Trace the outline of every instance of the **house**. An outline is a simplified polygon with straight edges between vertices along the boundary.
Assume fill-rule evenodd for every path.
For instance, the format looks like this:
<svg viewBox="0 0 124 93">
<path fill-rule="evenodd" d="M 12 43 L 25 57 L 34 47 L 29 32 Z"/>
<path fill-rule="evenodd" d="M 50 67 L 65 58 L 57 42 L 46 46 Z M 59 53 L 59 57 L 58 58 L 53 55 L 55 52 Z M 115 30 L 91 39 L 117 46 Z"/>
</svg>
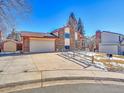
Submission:
<svg viewBox="0 0 124 93">
<path fill-rule="evenodd" d="M 3 50 L 1 51 L 6 52 L 12 52 L 21 51 L 21 44 L 22 46 L 21 42 L 16 41 L 11 39 L 8 39 L 2 42 L 2 48 Z"/>
<path fill-rule="evenodd" d="M 60 51 L 64 49 L 70 50 L 79 49 L 83 49 L 84 32 L 84 27 L 80 18 L 79 18 L 78 22 L 77 20 L 74 14 L 75 13 L 71 13 L 69 17 L 69 19 L 67 23 L 64 27 L 62 27 L 51 32 L 51 34 L 52 34 L 58 37 L 56 40 L 56 51 Z"/>
<path fill-rule="evenodd" d="M 83 27 L 81 22 L 81 18 L 78 23 L 73 13 L 72 12 L 69 18 L 69 20 L 66 25 L 60 28 L 55 30 L 50 33 L 44 33 L 28 32 L 21 32 L 21 36 L 23 44 L 22 43 L 22 48 L 23 52 L 47 52 L 60 51 L 65 49 L 65 50 L 82 49 L 83 45 Z"/>
<path fill-rule="evenodd" d="M 2 31 L 0 31 L 0 53 L 2 50 Z"/>
<path fill-rule="evenodd" d="M 23 42 L 22 47 L 22 51 L 25 52 L 35 53 L 36 52 L 54 52 L 55 50 L 55 41 L 57 37 L 52 35 L 49 33 L 43 33 L 29 32 L 21 32 L 22 44 Z"/>
<path fill-rule="evenodd" d="M 71 50 L 76 49 L 82 49 L 83 41 L 83 36 L 79 33 L 81 32 L 75 31 L 68 26 L 64 26 L 64 27 L 58 29 L 53 31 L 52 33 L 51 31 L 52 34 L 58 37 L 56 40 L 56 45 L 55 43 L 56 47 L 56 51 L 59 51 L 63 49 L 67 49 Z"/>
<path fill-rule="evenodd" d="M 21 41 L 20 33 L 16 31 L 15 30 L 14 28 L 11 33 L 7 36 L 7 39 L 12 39 L 16 41 Z"/>
<path fill-rule="evenodd" d="M 53 31 L 50 33 L 44 33 L 28 32 L 21 32 L 21 35 L 23 43 L 22 46 L 23 52 L 49 52 L 60 51 L 62 49 L 72 49 L 76 48 L 81 49 L 82 47 L 82 40 L 83 42 L 82 38 L 83 39 L 81 34 L 79 32 L 75 32 L 68 27 L 69 26 L 65 26 L 63 27 Z"/>
<path fill-rule="evenodd" d="M 107 53 L 114 54 L 122 54 L 120 55 L 124 54 L 124 35 L 117 33 L 106 31 L 101 31 L 103 32 L 98 31 L 97 33 L 96 31 L 96 46 L 99 52 Z"/>
</svg>

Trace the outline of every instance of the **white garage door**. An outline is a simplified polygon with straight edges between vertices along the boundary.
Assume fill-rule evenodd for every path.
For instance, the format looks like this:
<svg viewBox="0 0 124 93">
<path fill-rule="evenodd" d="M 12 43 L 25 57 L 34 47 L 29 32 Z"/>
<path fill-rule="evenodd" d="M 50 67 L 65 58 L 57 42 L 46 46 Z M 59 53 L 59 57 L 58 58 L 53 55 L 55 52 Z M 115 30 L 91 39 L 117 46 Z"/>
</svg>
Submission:
<svg viewBox="0 0 124 93">
<path fill-rule="evenodd" d="M 118 54 L 118 46 L 116 45 L 111 46 L 113 45 L 100 45 L 99 48 L 99 52 L 107 53 L 114 54 Z"/>
<path fill-rule="evenodd" d="M 55 51 L 55 40 L 30 40 L 30 52 L 51 52 Z"/>
</svg>

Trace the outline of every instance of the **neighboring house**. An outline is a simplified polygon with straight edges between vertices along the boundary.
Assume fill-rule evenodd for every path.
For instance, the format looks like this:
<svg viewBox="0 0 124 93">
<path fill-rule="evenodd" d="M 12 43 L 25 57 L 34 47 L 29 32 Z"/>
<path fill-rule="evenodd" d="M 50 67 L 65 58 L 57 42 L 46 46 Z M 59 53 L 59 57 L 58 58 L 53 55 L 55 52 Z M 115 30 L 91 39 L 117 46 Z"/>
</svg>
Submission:
<svg viewBox="0 0 124 93">
<path fill-rule="evenodd" d="M 19 32 L 16 32 L 13 28 L 13 31 L 8 35 L 7 39 L 12 39 L 16 41 L 21 41 L 21 37 Z"/>
<path fill-rule="evenodd" d="M 95 52 L 99 50 L 96 49 L 96 35 L 95 35 L 91 37 L 85 37 L 84 43 L 85 45 L 85 50 L 87 51 L 91 51 Z"/>
<path fill-rule="evenodd" d="M 102 32 L 101 33 L 101 41 L 99 45 L 99 52 L 109 53 L 114 54 L 124 54 L 124 35 L 112 32 L 104 31 Z"/>
<path fill-rule="evenodd" d="M 8 40 L 3 41 L 2 46 L 3 48 L 3 52 L 15 52 L 21 50 L 21 44 L 22 46 L 21 42 L 16 41 L 11 39 L 6 39 Z"/>
<path fill-rule="evenodd" d="M 96 30 L 96 35 L 93 36 L 89 38 L 88 39 L 89 43 L 88 41 L 88 48 L 90 51 L 99 52 L 105 53 L 116 54 L 124 55 L 124 35 L 112 32 L 106 31 L 102 31 L 98 30 L 97 32 Z"/>
<path fill-rule="evenodd" d="M 56 39 L 56 51 L 59 51 L 63 49 L 67 49 L 71 50 L 76 49 L 82 49 L 83 41 L 83 36 L 77 31 L 73 31 L 75 30 L 71 29 L 71 27 L 67 26 L 60 28 L 52 32 L 51 33 L 59 38 Z"/>
<path fill-rule="evenodd" d="M 0 42 L 2 42 L 2 31 L 0 31 Z"/>
<path fill-rule="evenodd" d="M 2 50 L 2 40 L 3 42 L 2 35 L 2 31 L 0 31 L 0 53 Z"/>
<path fill-rule="evenodd" d="M 25 52 L 29 52 L 33 53 L 38 52 L 54 52 L 55 50 L 55 44 L 56 36 L 54 36 L 48 33 L 43 33 L 29 32 L 21 32 L 22 42 L 23 42 L 22 47 L 22 51 Z"/>
<path fill-rule="evenodd" d="M 124 54 L 124 35 L 112 32 L 106 31 L 104 31 L 100 32 L 102 31 L 97 31 L 95 37 L 96 37 L 94 41 L 95 41 L 95 42 L 94 46 L 95 45 L 94 49 L 98 50 L 98 51 L 103 53 L 118 54 L 122 54 L 120 55 Z"/>
</svg>

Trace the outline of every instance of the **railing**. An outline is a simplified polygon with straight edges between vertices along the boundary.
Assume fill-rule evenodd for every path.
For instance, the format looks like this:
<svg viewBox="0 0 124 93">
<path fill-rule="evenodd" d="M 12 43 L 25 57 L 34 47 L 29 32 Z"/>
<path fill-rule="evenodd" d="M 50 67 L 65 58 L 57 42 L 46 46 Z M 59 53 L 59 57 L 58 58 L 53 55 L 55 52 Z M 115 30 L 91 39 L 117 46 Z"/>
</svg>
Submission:
<svg viewBox="0 0 124 93">
<path fill-rule="evenodd" d="M 62 52 L 61 54 L 68 59 L 73 59 L 77 61 L 78 61 L 78 63 L 82 64 L 83 63 L 89 66 L 91 65 L 101 69 L 109 71 L 119 72 L 121 72 L 119 71 L 124 72 L 124 67 L 118 66 L 111 65 L 113 64 L 111 63 L 113 59 L 110 58 L 106 56 L 107 57 L 103 56 L 103 57 L 104 58 L 100 60 L 97 59 L 97 55 L 96 57 L 93 52 L 89 52 L 78 50 L 74 50 L 72 51 Z M 106 62 L 102 62 L 102 60 L 104 59 Z M 91 55 L 90 55 L 86 53 L 91 53 Z"/>
<path fill-rule="evenodd" d="M 81 60 L 84 61 L 85 61 L 91 64 L 94 64 L 94 56 L 93 55 L 91 56 L 88 55 L 84 52 L 82 52 L 78 50 L 79 51 L 71 51 L 63 52 L 62 50 L 61 54 L 66 57 L 78 60 L 81 61 Z M 80 60 L 79 60 L 79 59 L 80 59 Z"/>
</svg>

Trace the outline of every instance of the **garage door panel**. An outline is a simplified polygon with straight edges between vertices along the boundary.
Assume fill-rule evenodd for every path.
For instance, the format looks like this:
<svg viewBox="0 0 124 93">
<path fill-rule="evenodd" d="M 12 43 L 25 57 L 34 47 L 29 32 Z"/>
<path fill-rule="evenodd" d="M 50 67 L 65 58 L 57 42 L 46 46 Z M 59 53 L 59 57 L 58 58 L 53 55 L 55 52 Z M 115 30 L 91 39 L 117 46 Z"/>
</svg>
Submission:
<svg viewBox="0 0 124 93">
<path fill-rule="evenodd" d="M 30 52 L 51 52 L 55 51 L 55 41 L 53 40 L 30 40 Z"/>
<path fill-rule="evenodd" d="M 115 45 L 111 46 L 113 45 L 108 46 L 110 45 L 100 45 L 99 50 L 99 52 L 108 53 L 114 54 L 118 54 L 118 46 L 113 46 Z"/>
</svg>

